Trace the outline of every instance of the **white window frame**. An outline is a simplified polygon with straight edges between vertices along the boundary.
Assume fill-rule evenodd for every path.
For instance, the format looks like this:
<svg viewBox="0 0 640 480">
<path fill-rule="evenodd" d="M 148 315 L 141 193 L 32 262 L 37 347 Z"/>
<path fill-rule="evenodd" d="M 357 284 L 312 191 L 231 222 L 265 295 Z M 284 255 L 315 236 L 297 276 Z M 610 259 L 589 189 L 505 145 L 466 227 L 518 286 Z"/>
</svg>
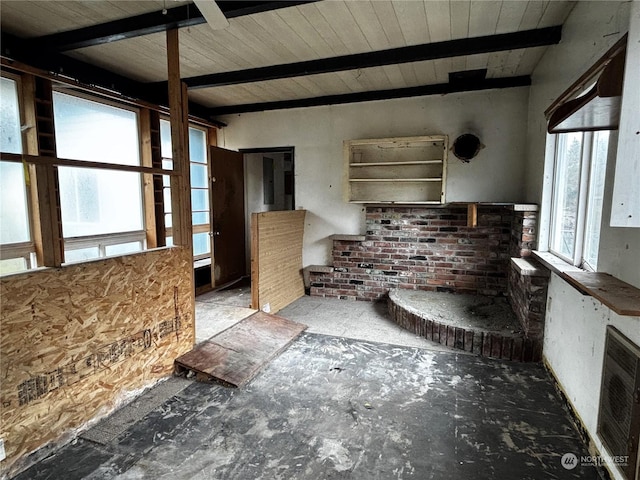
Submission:
<svg viewBox="0 0 640 480">
<path fill-rule="evenodd" d="M 65 249 L 71 251 L 81 249 L 92 248 L 97 247 L 99 251 L 99 258 L 106 257 L 106 247 L 122 244 L 140 242 L 144 251 L 146 244 L 146 230 L 126 232 L 75 237 L 69 237 L 64 239 Z"/>
<path fill-rule="evenodd" d="M 561 142 L 559 136 L 564 134 L 553 134 L 553 148 L 547 151 L 553 154 L 552 164 L 553 166 L 551 182 L 551 194 L 549 198 L 550 204 L 550 217 L 548 223 L 548 251 L 569 264 L 590 271 L 596 271 L 598 265 L 591 265 L 584 257 L 585 242 L 588 211 L 592 197 L 591 169 L 595 152 L 594 145 L 596 131 L 575 132 L 582 134 L 582 145 L 580 163 L 580 173 L 578 199 L 578 208 L 576 213 L 575 242 L 573 256 L 568 256 L 553 249 L 553 239 L 557 233 L 556 228 L 557 224 L 555 221 L 562 212 L 558 212 L 556 174 L 557 176 L 558 153 Z M 602 230 L 602 220 L 597 229 Z"/>
</svg>

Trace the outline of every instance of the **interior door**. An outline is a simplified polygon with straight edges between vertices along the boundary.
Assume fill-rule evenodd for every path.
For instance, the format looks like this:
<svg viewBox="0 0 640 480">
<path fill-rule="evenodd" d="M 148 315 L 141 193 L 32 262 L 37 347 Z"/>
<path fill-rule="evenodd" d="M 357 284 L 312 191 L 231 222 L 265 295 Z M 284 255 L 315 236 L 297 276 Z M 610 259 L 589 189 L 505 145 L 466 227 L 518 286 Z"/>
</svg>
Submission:
<svg viewBox="0 0 640 480">
<path fill-rule="evenodd" d="M 245 254 L 244 170 L 243 161 L 243 154 L 217 147 L 210 147 L 211 169 L 211 218 L 213 246 L 212 255 L 212 287 L 220 286 L 237 280 L 244 276 L 246 271 Z"/>
</svg>

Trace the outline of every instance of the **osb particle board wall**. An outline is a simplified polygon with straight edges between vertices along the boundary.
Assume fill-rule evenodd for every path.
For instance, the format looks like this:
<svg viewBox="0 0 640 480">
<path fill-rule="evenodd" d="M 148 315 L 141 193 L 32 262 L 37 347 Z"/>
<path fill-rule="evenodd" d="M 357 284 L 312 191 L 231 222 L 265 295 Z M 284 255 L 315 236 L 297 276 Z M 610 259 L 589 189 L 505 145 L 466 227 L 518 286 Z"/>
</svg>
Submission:
<svg viewBox="0 0 640 480">
<path fill-rule="evenodd" d="M 305 210 L 277 211 L 252 214 L 251 239 L 252 308 L 259 309 L 275 313 L 297 299 L 304 295 L 304 283 L 302 269 L 302 256 Z"/>
<path fill-rule="evenodd" d="M 18 461 L 26 454 L 80 426 L 97 415 L 106 413 L 125 393 L 142 387 L 172 373 L 174 358 L 190 350 L 194 341 L 194 316 L 192 298 L 192 266 L 190 254 L 181 248 L 151 250 L 150 252 L 0 278 L 0 297 L 2 301 L 0 316 L 0 382 L 2 413 L 0 436 L 4 439 L 7 459 L 0 464 L 0 474 L 6 474 L 20 467 Z"/>
</svg>

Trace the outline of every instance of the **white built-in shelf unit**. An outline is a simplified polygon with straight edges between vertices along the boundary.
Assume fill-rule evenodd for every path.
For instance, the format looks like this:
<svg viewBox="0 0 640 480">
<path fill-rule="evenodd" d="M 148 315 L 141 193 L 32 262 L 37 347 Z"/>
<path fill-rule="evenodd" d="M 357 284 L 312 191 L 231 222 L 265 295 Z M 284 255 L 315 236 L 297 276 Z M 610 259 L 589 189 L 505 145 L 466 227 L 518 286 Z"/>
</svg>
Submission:
<svg viewBox="0 0 640 480">
<path fill-rule="evenodd" d="M 351 203 L 392 204 L 445 204 L 445 186 L 448 139 L 446 135 L 432 135 L 430 136 L 386 138 L 380 139 L 348 140 L 344 142 L 345 172 L 345 186 L 346 200 Z"/>
</svg>

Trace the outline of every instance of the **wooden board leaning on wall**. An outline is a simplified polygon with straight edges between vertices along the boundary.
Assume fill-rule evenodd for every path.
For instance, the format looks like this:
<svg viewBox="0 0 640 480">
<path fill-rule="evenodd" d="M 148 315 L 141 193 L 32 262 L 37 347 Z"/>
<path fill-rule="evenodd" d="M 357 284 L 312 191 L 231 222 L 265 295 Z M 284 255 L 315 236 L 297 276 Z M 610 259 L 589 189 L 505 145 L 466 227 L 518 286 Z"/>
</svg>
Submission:
<svg viewBox="0 0 640 480">
<path fill-rule="evenodd" d="M 20 468 L 20 460 L 29 453 L 79 427 L 96 416 L 105 414 L 129 392 L 142 388 L 172 373 L 174 359 L 192 348 L 194 340 L 194 313 L 191 301 L 192 279 L 192 261 L 188 251 L 180 247 L 148 251 L 142 253 L 8 276 L 0 279 L 1 312 L 0 317 L 0 384 L 2 411 L 0 435 L 4 440 L 7 458 L 1 465 L 0 476 Z"/>
<path fill-rule="evenodd" d="M 297 299 L 304 295 L 304 283 L 302 269 L 302 256 L 305 210 L 277 211 L 252 214 L 251 239 L 252 308 L 263 310 L 274 314 Z"/>
</svg>

